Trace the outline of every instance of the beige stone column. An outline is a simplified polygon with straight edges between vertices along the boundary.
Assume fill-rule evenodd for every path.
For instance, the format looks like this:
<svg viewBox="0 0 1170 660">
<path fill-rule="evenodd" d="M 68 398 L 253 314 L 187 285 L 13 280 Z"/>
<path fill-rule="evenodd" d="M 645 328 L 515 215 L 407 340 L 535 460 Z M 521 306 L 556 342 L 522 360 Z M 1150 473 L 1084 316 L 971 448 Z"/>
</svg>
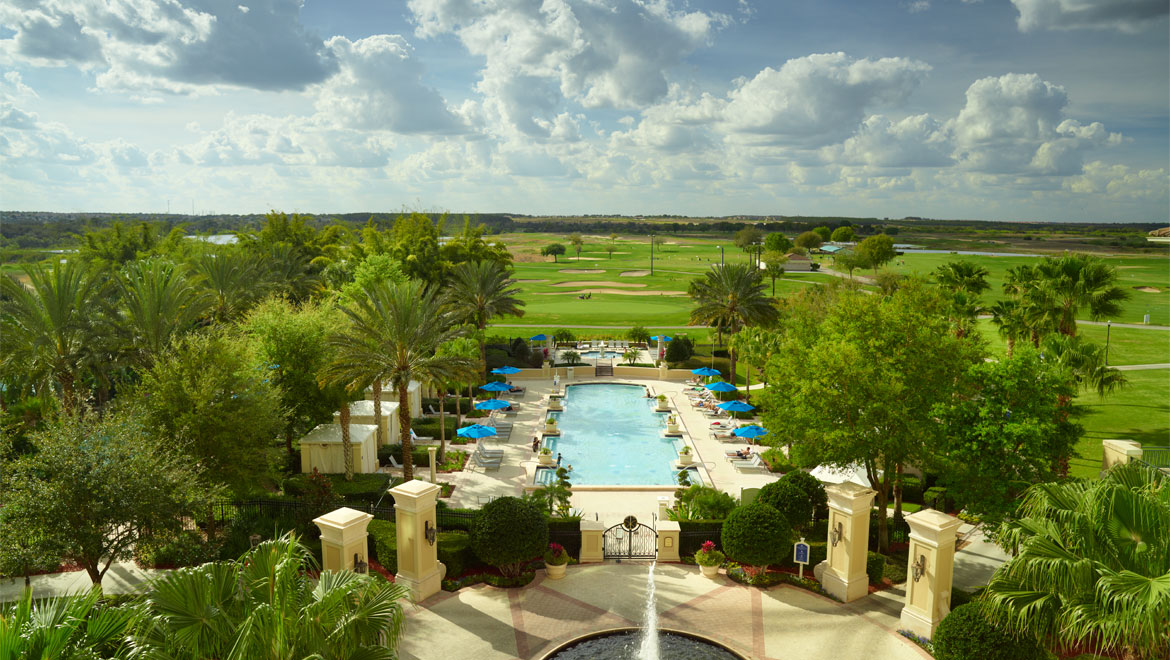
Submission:
<svg viewBox="0 0 1170 660">
<path fill-rule="evenodd" d="M 925 509 L 909 515 L 904 518 L 911 528 L 908 562 L 905 605 L 900 616 L 901 627 L 922 637 L 931 638 L 936 625 L 950 612 L 950 604 L 957 530 L 961 524 L 960 519 L 932 509 Z"/>
<path fill-rule="evenodd" d="M 321 530 L 322 553 L 321 570 L 332 571 L 355 570 L 355 559 L 368 565 L 367 546 L 367 525 L 374 516 L 344 506 L 312 520 Z"/>
<path fill-rule="evenodd" d="M 582 541 L 579 563 L 597 563 L 604 561 L 603 535 L 605 528 L 604 524 L 598 521 L 581 520 L 580 525 Z"/>
<path fill-rule="evenodd" d="M 395 500 L 398 568 L 395 581 L 409 589 L 414 600 L 421 601 L 441 590 L 443 570 L 437 559 L 437 549 L 434 543 L 427 540 L 427 532 L 436 533 L 436 500 L 440 490 L 439 486 L 419 480 L 410 480 L 390 490 Z"/>
<path fill-rule="evenodd" d="M 680 561 L 679 547 L 680 531 L 680 524 L 676 521 L 660 521 L 657 524 L 657 561 L 668 562 L 676 562 Z"/>
<path fill-rule="evenodd" d="M 658 366 L 659 375 L 658 379 L 664 381 L 668 380 L 668 375 L 669 371 L 666 360 L 662 360 Z"/>
<path fill-rule="evenodd" d="M 1118 439 L 1107 439 L 1102 441 L 1103 450 L 1102 471 L 1106 471 L 1117 464 L 1125 464 L 1142 458 L 1144 452 L 1140 443 L 1128 440 Z"/>
<path fill-rule="evenodd" d="M 667 511 L 670 507 L 672 500 L 671 496 L 659 496 L 657 499 L 657 517 L 658 521 L 668 521 L 668 513 Z"/>
<path fill-rule="evenodd" d="M 552 362 L 546 361 L 542 361 L 542 370 L 541 375 L 542 379 L 549 380 L 552 378 L 551 372 L 551 368 Z"/>
<path fill-rule="evenodd" d="M 436 475 L 437 471 L 436 459 L 437 447 L 432 445 L 427 447 L 427 449 L 429 460 L 429 472 L 430 482 L 433 484 L 437 483 Z"/>
<path fill-rule="evenodd" d="M 856 600 L 868 594 L 868 580 L 866 569 L 871 504 L 876 491 L 857 484 L 848 482 L 826 486 L 829 503 L 829 525 L 827 559 L 815 568 L 814 572 L 828 593 L 845 602 Z"/>
</svg>

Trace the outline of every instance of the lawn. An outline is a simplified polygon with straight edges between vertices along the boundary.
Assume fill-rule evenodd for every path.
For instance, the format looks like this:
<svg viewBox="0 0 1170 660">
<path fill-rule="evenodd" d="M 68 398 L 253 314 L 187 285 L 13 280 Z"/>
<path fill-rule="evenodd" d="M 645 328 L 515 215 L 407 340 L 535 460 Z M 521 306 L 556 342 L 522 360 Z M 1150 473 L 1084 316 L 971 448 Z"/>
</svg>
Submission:
<svg viewBox="0 0 1170 660">
<path fill-rule="evenodd" d="M 1170 446 L 1170 369 L 1125 372 L 1130 385 L 1102 399 L 1095 393 L 1086 393 L 1078 397 L 1077 402 L 1085 408 L 1085 414 L 1078 420 L 1086 429 L 1076 448 L 1077 457 L 1070 463 L 1073 476 L 1095 478 L 1100 470 L 1102 455 L 1101 441 L 1105 439 L 1129 439 L 1153 446 Z"/>
<path fill-rule="evenodd" d="M 1170 363 L 1170 332 L 1160 329 L 1150 329 L 1114 327 L 1108 330 L 1108 359 L 1111 366 L 1139 364 L 1161 364 Z M 990 319 L 979 319 L 979 329 L 987 340 L 991 356 L 1000 357 L 1006 355 L 1006 343 L 999 335 L 995 326 Z M 1102 346 L 1106 345 L 1107 328 L 1102 326 L 1082 324 L 1078 324 L 1077 333 L 1087 340 Z"/>
</svg>

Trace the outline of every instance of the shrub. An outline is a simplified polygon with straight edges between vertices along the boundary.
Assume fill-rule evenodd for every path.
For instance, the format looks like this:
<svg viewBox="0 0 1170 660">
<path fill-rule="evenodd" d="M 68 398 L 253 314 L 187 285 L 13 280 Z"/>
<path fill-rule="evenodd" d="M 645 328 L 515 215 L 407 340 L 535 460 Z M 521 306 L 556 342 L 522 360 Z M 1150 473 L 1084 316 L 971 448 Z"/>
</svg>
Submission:
<svg viewBox="0 0 1170 660">
<path fill-rule="evenodd" d="M 456 578 L 462 575 L 475 559 L 470 547 L 470 537 L 468 533 L 463 531 L 446 531 L 438 533 L 436 543 L 438 559 L 446 566 L 448 579 Z"/>
<path fill-rule="evenodd" d="M 947 488 L 939 486 L 935 486 L 928 489 L 923 496 L 923 503 L 927 506 L 940 511 L 945 511 L 949 510 L 951 501 L 947 494 Z"/>
<path fill-rule="evenodd" d="M 784 516 L 790 527 L 798 531 L 805 529 L 811 523 L 813 514 L 813 506 L 798 484 L 785 478 L 765 485 L 758 494 L 756 501 L 770 506 L 778 511 Z"/>
<path fill-rule="evenodd" d="M 544 561 L 546 565 L 564 565 L 569 563 L 570 558 L 564 547 L 557 543 L 550 543 L 544 554 Z"/>
<path fill-rule="evenodd" d="M 630 341 L 648 343 L 650 340 L 650 333 L 643 326 L 636 326 L 629 329 L 627 333 L 627 337 Z"/>
<path fill-rule="evenodd" d="M 798 486 L 808 499 L 814 510 L 814 519 L 825 519 L 829 516 L 827 507 L 828 499 L 824 484 L 807 472 L 797 470 L 787 473 L 781 480 L 792 481 Z"/>
<path fill-rule="evenodd" d="M 483 507 L 475 517 L 471 525 L 471 544 L 475 555 L 489 565 L 497 567 L 507 578 L 520 575 L 525 562 L 542 554 L 548 543 L 548 530 L 546 518 L 541 510 L 534 504 L 514 497 L 504 497 L 492 501 Z"/>
<path fill-rule="evenodd" d="M 675 509 L 679 519 L 692 520 L 721 520 L 725 518 L 735 509 L 737 502 L 732 496 L 718 489 L 697 484 L 676 492 L 677 503 Z"/>
<path fill-rule="evenodd" d="M 923 503 L 923 485 L 921 480 L 917 477 L 909 475 L 903 475 L 901 479 L 902 487 L 902 497 L 904 502 Z"/>
<path fill-rule="evenodd" d="M 907 577 L 907 569 L 906 562 L 893 558 L 887 558 L 883 573 L 883 577 L 889 579 L 892 584 L 898 584 L 906 581 Z"/>
<path fill-rule="evenodd" d="M 562 328 L 554 331 L 553 336 L 554 342 L 570 342 L 576 340 L 576 336 L 571 330 Z"/>
<path fill-rule="evenodd" d="M 782 450 L 779 448 L 772 447 L 762 452 L 761 457 L 764 462 L 768 465 L 771 472 L 785 473 L 796 469 L 795 465 L 792 464 Z"/>
<path fill-rule="evenodd" d="M 564 364 L 571 365 L 583 364 L 579 353 L 573 350 L 568 350 L 561 354 Z"/>
<path fill-rule="evenodd" d="M 770 565 L 784 562 L 792 543 L 793 532 L 785 517 L 774 508 L 761 502 L 757 497 L 757 502 L 736 508 L 724 522 L 722 530 L 722 544 L 724 552 L 734 560 L 748 566 L 748 571 L 761 571 Z"/>
<path fill-rule="evenodd" d="M 228 523 L 218 555 L 219 560 L 236 560 L 252 547 L 252 537 L 255 536 L 261 541 L 277 538 L 289 531 L 296 531 L 303 535 L 303 541 L 307 545 L 319 535 L 319 528 L 291 512 L 287 515 L 279 516 L 266 516 L 247 514 L 238 514 Z"/>
<path fill-rule="evenodd" d="M 934 653 L 937 660 L 1044 660 L 1049 657 L 1047 653 L 1034 638 L 1023 636 L 1016 636 L 1005 630 L 997 627 L 985 617 L 977 604 L 969 603 L 955 608 L 940 622 L 933 637 Z"/>
<path fill-rule="evenodd" d="M 695 562 L 701 566 L 719 566 L 725 561 L 725 554 L 717 549 L 713 541 L 704 541 L 699 551 L 695 553 Z"/>
<path fill-rule="evenodd" d="M 880 584 L 885 570 L 886 558 L 884 555 L 871 551 L 867 553 L 866 570 L 869 583 L 874 584 Z"/>
<path fill-rule="evenodd" d="M 421 437 L 432 437 L 438 439 L 440 436 L 440 419 L 436 417 L 413 419 L 411 425 L 416 434 Z M 444 425 L 446 428 L 446 439 L 450 441 L 456 438 L 456 432 L 458 428 L 458 423 L 453 414 L 448 414 L 444 419 Z M 464 414 L 472 412 L 466 408 L 463 409 Z"/>
<path fill-rule="evenodd" d="M 694 353 L 694 348 L 693 341 L 687 337 L 675 337 L 673 341 L 669 342 L 665 353 L 665 358 L 668 363 L 680 363 L 684 362 L 692 357 Z"/>
<path fill-rule="evenodd" d="M 147 568 L 177 568 L 195 566 L 214 560 L 218 557 L 219 547 L 207 541 L 202 532 L 188 529 L 175 532 L 166 532 L 153 535 L 139 540 L 135 546 L 134 555 L 136 562 Z"/>
<path fill-rule="evenodd" d="M 718 358 L 730 358 L 729 350 L 721 348 L 719 349 L 714 349 L 712 353 L 713 357 Z"/>
<path fill-rule="evenodd" d="M 380 520 L 371 520 L 367 525 L 368 538 L 368 554 L 392 574 L 397 573 L 397 548 L 396 525 L 391 522 Z"/>
</svg>

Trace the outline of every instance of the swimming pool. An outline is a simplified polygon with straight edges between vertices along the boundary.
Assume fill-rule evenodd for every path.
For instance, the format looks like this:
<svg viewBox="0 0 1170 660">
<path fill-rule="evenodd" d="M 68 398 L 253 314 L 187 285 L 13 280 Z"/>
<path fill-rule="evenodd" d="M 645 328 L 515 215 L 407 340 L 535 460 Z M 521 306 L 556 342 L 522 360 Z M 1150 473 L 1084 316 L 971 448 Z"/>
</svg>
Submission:
<svg viewBox="0 0 1170 660">
<path fill-rule="evenodd" d="M 623 357 L 621 352 L 607 351 L 603 353 L 600 351 L 587 351 L 580 354 L 582 358 L 591 359 L 602 358 L 606 359 L 617 358 Z"/>
<path fill-rule="evenodd" d="M 563 454 L 563 464 L 573 465 L 571 480 L 574 485 L 675 485 L 677 471 L 672 467 L 682 440 L 662 436 L 666 413 L 654 413 L 654 400 L 646 397 L 646 390 L 643 386 L 614 384 L 569 385 L 566 389 L 564 411 L 556 415 L 561 433 L 559 438 L 548 437 L 545 442 L 555 455 Z"/>
</svg>

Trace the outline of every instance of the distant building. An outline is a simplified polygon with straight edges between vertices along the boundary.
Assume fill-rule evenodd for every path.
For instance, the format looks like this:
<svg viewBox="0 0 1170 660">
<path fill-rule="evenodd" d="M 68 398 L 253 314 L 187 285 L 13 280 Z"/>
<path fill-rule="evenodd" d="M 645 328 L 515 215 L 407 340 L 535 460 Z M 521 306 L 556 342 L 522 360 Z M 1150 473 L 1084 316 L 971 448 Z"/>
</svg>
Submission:
<svg viewBox="0 0 1170 660">
<path fill-rule="evenodd" d="M 810 258 L 804 255 L 793 253 L 786 254 L 788 260 L 784 266 L 785 272 L 812 272 L 812 262 Z"/>
<path fill-rule="evenodd" d="M 1153 230 L 1148 234 L 1147 239 L 1149 242 L 1160 243 L 1170 243 L 1170 227 Z"/>
</svg>

